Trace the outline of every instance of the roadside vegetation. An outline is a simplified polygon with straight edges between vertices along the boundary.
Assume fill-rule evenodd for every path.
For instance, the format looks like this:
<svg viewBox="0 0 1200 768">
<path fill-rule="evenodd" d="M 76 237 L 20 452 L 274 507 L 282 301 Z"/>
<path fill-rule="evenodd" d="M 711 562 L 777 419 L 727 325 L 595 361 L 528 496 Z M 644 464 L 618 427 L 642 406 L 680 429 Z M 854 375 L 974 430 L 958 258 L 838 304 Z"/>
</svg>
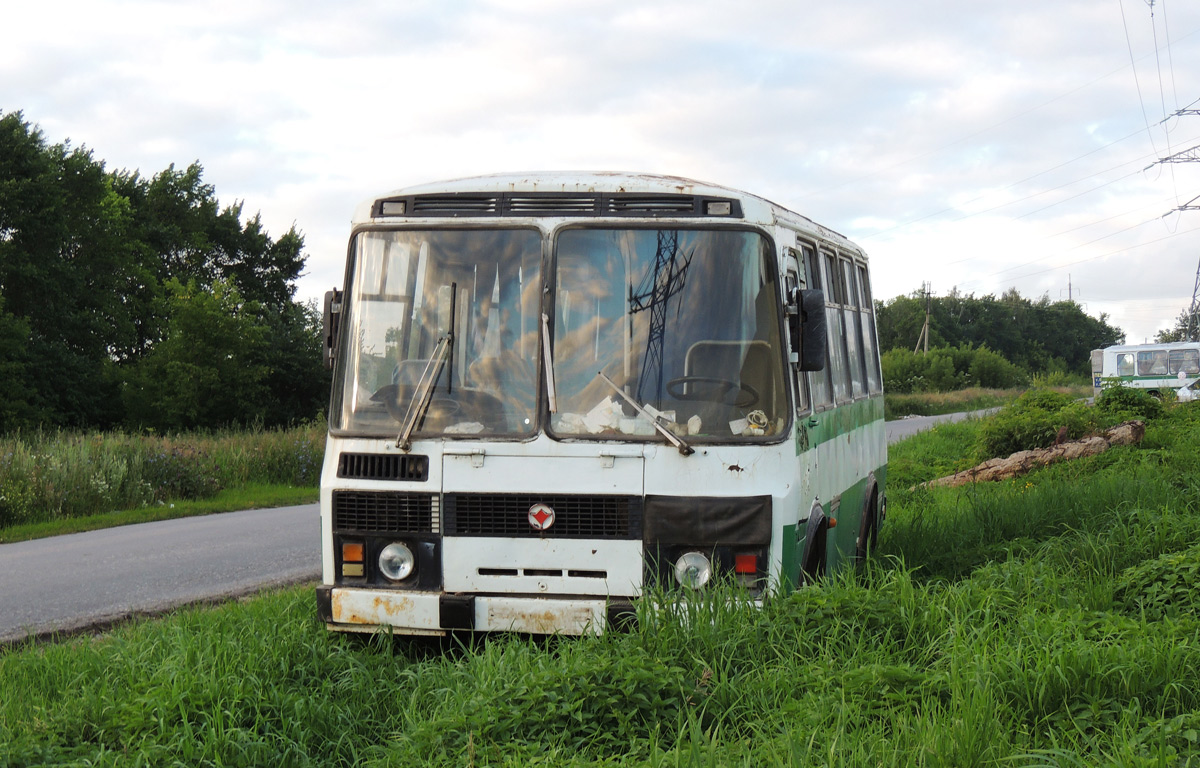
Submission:
<svg viewBox="0 0 1200 768">
<path fill-rule="evenodd" d="M 162 518 L 256 506 L 273 506 L 315 499 L 322 464 L 326 427 L 323 420 L 288 429 L 227 430 L 162 436 L 116 433 L 29 432 L 0 437 L 0 542 Z"/>
<path fill-rule="evenodd" d="M 1193 585 L 1200 566 L 1199 403 L 1146 406 L 1137 392 L 1103 399 L 1091 416 L 1097 425 L 1136 416 L 1147 419 L 1145 441 L 992 485 L 930 490 L 919 483 L 966 466 L 987 449 L 988 433 L 1041 434 L 1028 425 L 1072 419 L 1074 404 L 1034 394 L 1006 408 L 999 417 L 937 427 L 891 448 L 889 517 L 872 562 L 811 589 L 770 597 L 759 611 L 730 593 L 710 593 L 676 610 L 658 611 L 643 600 L 636 629 L 599 638 L 541 641 L 505 636 L 444 647 L 379 635 L 368 639 L 329 634 L 316 621 L 311 588 L 296 588 L 214 608 L 188 609 L 162 620 L 135 622 L 98 637 L 11 648 L 0 655 L 0 765 L 563 765 L 1200 766 L 1200 601 Z"/>
</svg>

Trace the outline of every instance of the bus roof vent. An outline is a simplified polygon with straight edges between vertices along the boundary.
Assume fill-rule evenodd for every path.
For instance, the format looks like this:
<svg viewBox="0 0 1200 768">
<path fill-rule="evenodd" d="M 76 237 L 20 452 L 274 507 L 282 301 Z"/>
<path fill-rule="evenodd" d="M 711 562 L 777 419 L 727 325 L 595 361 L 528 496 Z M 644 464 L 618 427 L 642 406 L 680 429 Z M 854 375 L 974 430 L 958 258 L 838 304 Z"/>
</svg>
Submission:
<svg viewBox="0 0 1200 768">
<path fill-rule="evenodd" d="M 438 195 L 419 195 L 404 197 L 379 199 L 374 202 L 372 215 L 376 217 L 409 216 L 465 216 L 496 215 L 500 208 L 498 195 L 485 193 L 454 193 Z"/>
<path fill-rule="evenodd" d="M 377 199 L 374 205 L 373 216 L 377 218 L 398 217 L 538 216 L 705 217 L 741 218 L 741 204 L 735 199 L 664 193 L 528 192 L 464 192 L 460 193 L 430 194 Z"/>
<path fill-rule="evenodd" d="M 450 195 L 421 195 L 413 197 L 412 213 L 416 215 L 474 215 L 496 213 L 498 206 L 497 196 L 485 194 L 452 194 Z"/>
<path fill-rule="evenodd" d="M 599 212 L 599 196 L 592 194 L 580 195 L 558 194 L 537 194 L 517 195 L 507 196 L 505 212 L 510 215 L 540 215 L 544 216 L 563 215 L 593 215 Z"/>
<path fill-rule="evenodd" d="M 617 194 L 611 196 L 608 201 L 609 212 L 617 214 L 648 215 L 660 214 L 697 215 L 699 198 L 689 195 L 657 194 L 642 195 L 630 194 Z"/>
</svg>

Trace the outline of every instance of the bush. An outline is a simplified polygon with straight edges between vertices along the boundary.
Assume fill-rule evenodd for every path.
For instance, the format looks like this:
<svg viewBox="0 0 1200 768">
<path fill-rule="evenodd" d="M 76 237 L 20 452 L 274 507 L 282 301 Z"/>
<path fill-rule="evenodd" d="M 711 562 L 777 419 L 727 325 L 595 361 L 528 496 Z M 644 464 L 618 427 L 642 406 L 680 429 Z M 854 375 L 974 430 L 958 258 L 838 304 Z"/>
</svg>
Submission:
<svg viewBox="0 0 1200 768">
<path fill-rule="evenodd" d="M 1162 416 L 1164 409 L 1162 401 L 1151 395 L 1145 390 L 1120 386 L 1112 386 L 1104 389 L 1096 400 L 1096 407 L 1102 412 L 1118 420 L 1138 419 L 1151 420 Z"/>
<path fill-rule="evenodd" d="M 1009 388 L 1024 384 L 1029 379 L 1024 371 L 987 347 L 973 347 L 969 344 L 957 347 L 942 347 L 931 350 L 926 354 L 903 349 L 888 350 L 880 357 L 886 391 L 894 393 L 947 392 L 972 386 L 988 388 Z"/>
<path fill-rule="evenodd" d="M 997 353 L 986 347 L 981 347 L 973 351 L 972 359 L 969 364 L 968 372 L 975 385 L 980 387 L 1001 389 L 1014 387 L 1024 383 L 1027 378 L 1021 370 Z"/>
<path fill-rule="evenodd" d="M 287 430 L 255 430 L 161 436 L 114 433 L 35 433 L 0 438 L 0 527 L 92 515 L 178 500 L 209 498 L 222 489 L 262 484 L 316 487 L 320 477 L 326 429 L 324 422 L 315 422 Z"/>
<path fill-rule="evenodd" d="M 1120 577 L 1114 595 L 1114 601 L 1117 607 L 1135 616 L 1141 615 L 1153 621 L 1184 616 L 1200 618 L 1200 595 L 1195 588 L 1200 576 L 1200 547 L 1193 547 L 1181 552 L 1169 553 L 1127 569 Z"/>
<path fill-rule="evenodd" d="M 1027 392 L 999 412 L 981 428 L 976 445 L 977 458 L 1005 457 L 1018 451 L 1049 447 L 1055 443 L 1061 430 L 1066 427 L 1066 439 L 1079 439 L 1097 428 L 1097 415 L 1085 403 L 1074 400 L 1069 396 L 1052 390 L 1035 389 Z"/>
</svg>

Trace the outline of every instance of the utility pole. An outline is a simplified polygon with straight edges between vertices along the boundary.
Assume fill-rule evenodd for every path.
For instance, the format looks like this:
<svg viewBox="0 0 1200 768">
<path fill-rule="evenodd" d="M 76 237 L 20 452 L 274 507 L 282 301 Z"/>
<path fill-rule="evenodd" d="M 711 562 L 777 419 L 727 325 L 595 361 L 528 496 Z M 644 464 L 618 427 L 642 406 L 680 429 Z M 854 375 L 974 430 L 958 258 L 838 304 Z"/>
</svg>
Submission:
<svg viewBox="0 0 1200 768">
<path fill-rule="evenodd" d="M 1200 310 L 1200 263 L 1198 265 L 1192 299 L 1188 311 L 1188 326 L 1185 341 L 1193 341 L 1200 340 L 1200 330 L 1197 326 L 1197 315 Z M 1160 159 L 1149 167 L 1156 164 L 1169 163 L 1200 162 L 1200 144 Z M 1164 217 L 1176 212 L 1193 211 L 1200 210 L 1200 196 L 1198 196 L 1168 212 Z M 1172 117 L 1181 117 L 1187 115 L 1200 115 L 1200 109 L 1196 109 L 1200 99 L 1185 108 L 1178 110 L 1161 122 L 1165 122 Z"/>
<path fill-rule="evenodd" d="M 922 287 L 922 292 L 924 296 L 926 305 L 925 317 L 923 326 L 920 335 L 914 348 L 914 354 L 921 348 L 923 341 L 924 347 L 923 354 L 928 354 L 929 348 L 929 333 L 931 310 L 931 284 L 927 282 L 923 282 Z"/>
</svg>

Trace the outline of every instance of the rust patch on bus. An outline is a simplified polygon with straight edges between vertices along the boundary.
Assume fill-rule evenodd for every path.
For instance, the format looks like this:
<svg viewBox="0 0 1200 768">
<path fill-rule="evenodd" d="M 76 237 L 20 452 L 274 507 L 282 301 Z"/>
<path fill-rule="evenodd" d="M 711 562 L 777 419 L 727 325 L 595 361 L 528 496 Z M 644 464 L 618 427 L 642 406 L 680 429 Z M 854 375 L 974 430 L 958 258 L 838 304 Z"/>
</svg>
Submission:
<svg viewBox="0 0 1200 768">
<path fill-rule="evenodd" d="M 495 628 L 542 634 L 560 633 L 565 634 L 580 634 L 590 622 L 592 617 L 590 610 L 580 608 L 566 609 L 545 609 L 525 610 L 512 606 L 492 606 L 489 610 L 489 618 Z"/>
<path fill-rule="evenodd" d="M 361 599 L 354 595 L 335 591 L 332 597 L 332 613 L 336 622 L 358 624 L 376 624 L 387 623 L 387 619 L 394 619 L 414 608 L 412 599 L 402 596 L 391 596 L 375 595 L 370 601 L 369 606 L 364 606 Z"/>
</svg>

